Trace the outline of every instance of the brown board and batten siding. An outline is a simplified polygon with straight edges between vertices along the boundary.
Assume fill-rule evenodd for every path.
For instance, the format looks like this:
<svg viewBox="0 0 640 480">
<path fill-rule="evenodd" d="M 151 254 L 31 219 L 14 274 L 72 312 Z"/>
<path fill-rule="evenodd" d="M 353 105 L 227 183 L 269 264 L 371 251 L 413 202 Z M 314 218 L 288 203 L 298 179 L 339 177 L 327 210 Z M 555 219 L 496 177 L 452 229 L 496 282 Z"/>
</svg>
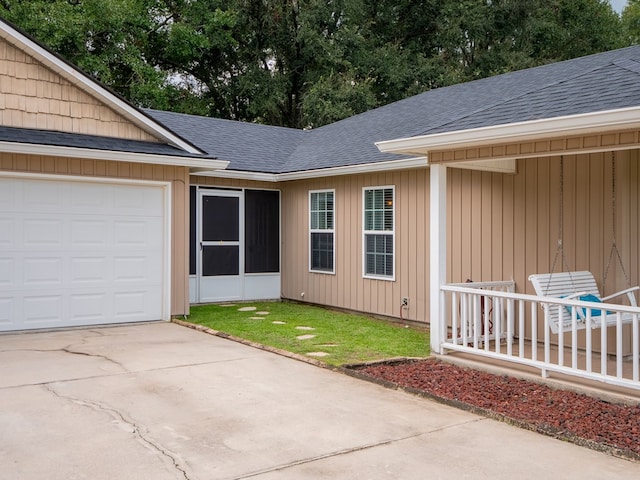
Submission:
<svg viewBox="0 0 640 480">
<path fill-rule="evenodd" d="M 226 188 L 254 188 L 279 189 L 282 193 L 282 297 L 346 309 L 393 317 L 399 317 L 401 297 L 409 297 L 409 310 L 402 312 L 406 319 L 428 322 L 429 296 L 429 168 L 395 172 L 328 177 L 274 183 L 192 176 L 190 184 Z M 563 256 L 556 253 L 560 230 L 560 156 L 518 160 L 515 175 L 453 168 L 448 168 L 448 282 L 515 280 L 517 292 L 534 293 L 527 279 L 530 274 L 554 271 L 587 269 L 592 271 L 605 294 L 625 288 L 628 284 L 619 264 L 612 262 L 606 284 L 601 286 L 612 243 L 612 152 L 564 156 L 563 187 Z M 362 192 L 364 187 L 395 186 L 395 281 L 363 278 Z M 631 284 L 638 283 L 640 264 L 638 256 L 640 194 L 637 187 L 640 183 L 639 153 L 636 149 L 616 152 L 616 231 L 618 244 Z M 309 272 L 309 190 L 335 189 L 335 274 Z"/>
<path fill-rule="evenodd" d="M 564 256 L 556 254 L 560 237 L 561 171 L 559 157 L 519 160 L 516 175 L 475 171 L 452 168 L 448 169 L 448 234 L 449 242 L 448 281 L 459 282 L 471 278 L 478 281 L 515 279 L 518 292 L 534 293 L 527 279 L 529 274 L 550 272 L 556 260 L 555 270 L 590 270 L 600 284 L 604 274 L 612 244 L 613 227 L 611 153 L 564 155 L 562 231 Z M 640 265 L 638 257 L 638 211 L 640 196 L 637 187 L 640 181 L 637 150 L 616 153 L 616 236 L 626 272 L 632 282 L 637 282 Z M 626 288 L 626 280 L 619 264 L 612 261 L 603 294 Z"/>
<path fill-rule="evenodd" d="M 0 176 L 4 172 L 20 172 L 34 174 L 57 175 L 78 177 L 124 179 L 171 182 L 172 199 L 171 208 L 171 315 L 184 315 L 189 313 L 188 276 L 189 192 L 189 169 L 185 167 L 168 166 L 85 159 L 74 159 L 18 154 L 0 153 Z"/>
<path fill-rule="evenodd" d="M 617 150 L 630 149 L 636 149 L 640 142 L 640 130 L 633 129 L 616 132 L 597 133 L 575 136 L 533 141 L 505 143 L 472 148 L 461 148 L 431 152 L 428 159 L 431 164 L 486 160 L 537 158 L 545 156 L 580 154 L 586 151 L 595 152 L 609 152 L 613 147 Z"/>
<path fill-rule="evenodd" d="M 70 133 L 87 134 L 138 140 L 157 141 L 157 139 L 90 95 L 5 40 L 0 39 L 0 125 L 21 128 L 52 130 Z"/>
<path fill-rule="evenodd" d="M 423 322 L 427 320 L 428 265 L 429 183 L 428 168 L 422 168 L 395 172 L 326 177 L 315 179 L 283 182 L 282 187 L 282 216 L 283 228 L 282 251 L 282 296 L 287 299 L 300 300 L 334 307 L 392 317 L 399 317 L 402 296 L 409 298 L 409 308 L 403 312 L 404 318 Z M 395 186 L 395 281 L 364 278 L 362 265 L 363 259 L 362 203 L 363 187 Z M 309 272 L 309 190 L 335 189 L 335 274 Z"/>
<path fill-rule="evenodd" d="M 612 185 L 612 161 L 614 154 L 610 152 L 563 156 L 563 170 L 560 156 L 518 160 L 516 174 L 491 173 L 453 168 L 448 169 L 448 281 L 454 283 L 470 278 L 476 281 L 515 280 L 517 292 L 535 294 L 527 276 L 534 273 L 587 270 L 593 272 L 603 296 L 637 284 L 640 279 L 640 218 L 640 157 L 638 149 L 615 152 L 616 187 L 614 224 Z M 612 258 L 605 285 L 603 281 L 612 246 L 614 227 L 618 246 L 628 281 L 617 258 Z M 560 236 L 563 241 L 563 251 L 558 251 Z"/>
</svg>

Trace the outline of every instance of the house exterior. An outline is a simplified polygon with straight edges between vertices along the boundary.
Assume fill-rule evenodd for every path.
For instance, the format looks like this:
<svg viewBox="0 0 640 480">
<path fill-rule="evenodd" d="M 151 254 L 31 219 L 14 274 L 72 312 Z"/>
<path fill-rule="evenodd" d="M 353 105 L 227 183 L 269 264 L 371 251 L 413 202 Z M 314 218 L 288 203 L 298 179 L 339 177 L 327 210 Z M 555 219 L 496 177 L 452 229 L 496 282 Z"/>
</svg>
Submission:
<svg viewBox="0 0 640 480">
<path fill-rule="evenodd" d="M 226 188 L 275 188 L 281 192 L 281 297 L 428 323 L 434 294 L 430 286 L 474 280 L 513 280 L 519 292 L 534 293 L 526 278 L 532 273 L 551 271 L 560 234 L 560 179 L 564 178 L 563 225 L 564 265 L 556 264 L 555 269 L 589 269 L 601 282 L 610 251 L 612 228 L 612 158 L 616 157 L 616 232 L 629 281 L 637 283 L 639 267 L 637 253 L 638 111 L 640 87 L 635 59 L 640 58 L 639 50 L 634 47 L 435 90 L 311 131 L 298 131 L 153 111 L 148 114 L 207 151 L 230 161 L 229 168 L 192 177 L 192 185 Z M 390 271 L 372 275 L 366 271 L 365 196 L 371 191 L 390 191 L 392 198 L 392 223 L 385 232 L 394 242 Z M 313 230 L 311 199 L 328 193 L 333 200 L 334 223 L 330 229 Z M 312 235 L 327 234 L 333 243 L 331 268 L 312 268 Z M 618 291 L 626 282 L 619 265 L 613 264 L 604 291 Z M 446 172 L 444 178 L 433 179 L 433 170 Z M 444 254 L 429 252 L 439 243 Z M 408 308 L 401 309 L 402 298 L 408 299 Z M 429 276 L 438 270 L 436 282 Z"/>
<path fill-rule="evenodd" d="M 431 324 L 433 351 L 444 352 L 444 331 L 452 325 L 440 320 L 446 308 L 442 286 L 466 282 L 511 281 L 513 292 L 533 294 L 528 275 L 556 270 L 591 270 L 605 293 L 639 283 L 640 131 L 640 47 L 632 47 L 434 90 L 311 131 L 304 131 L 135 108 L 11 26 L 0 21 L 0 223 L 0 331 L 160 319 L 189 314 L 189 303 L 283 298 Z M 522 323 L 509 335 L 529 339 L 544 335 L 542 323 Z M 635 338 L 627 334 L 621 344 L 611 336 L 617 351 L 632 352 Z M 622 261 L 609 262 L 613 237 Z"/>
<path fill-rule="evenodd" d="M 199 168 L 224 168 L 228 163 L 214 159 L 99 85 L 75 68 L 11 26 L 0 21 L 0 307 L 0 331 L 8 331 L 164 319 L 188 313 L 187 252 L 190 171 Z"/>
</svg>

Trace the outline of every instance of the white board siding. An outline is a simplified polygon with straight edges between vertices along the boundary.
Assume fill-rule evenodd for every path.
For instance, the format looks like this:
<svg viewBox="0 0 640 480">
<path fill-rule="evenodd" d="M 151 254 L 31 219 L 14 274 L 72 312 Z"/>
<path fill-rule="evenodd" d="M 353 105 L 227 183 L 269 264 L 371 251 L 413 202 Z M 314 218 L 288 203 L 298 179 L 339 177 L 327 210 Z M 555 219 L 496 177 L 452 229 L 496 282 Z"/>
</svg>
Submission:
<svg viewBox="0 0 640 480">
<path fill-rule="evenodd" d="M 156 185 L 105 183 L 65 180 L 0 177 L 0 331 L 6 331 L 157 320 L 165 316 L 163 298 L 166 272 L 165 261 L 165 188 Z"/>
</svg>

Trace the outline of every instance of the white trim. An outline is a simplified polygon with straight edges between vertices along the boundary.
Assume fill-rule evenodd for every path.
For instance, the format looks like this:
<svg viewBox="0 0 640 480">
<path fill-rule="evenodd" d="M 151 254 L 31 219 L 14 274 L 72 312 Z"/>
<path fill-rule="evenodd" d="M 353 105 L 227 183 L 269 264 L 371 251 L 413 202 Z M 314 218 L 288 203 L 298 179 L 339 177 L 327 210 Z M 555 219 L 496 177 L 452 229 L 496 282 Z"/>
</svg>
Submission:
<svg viewBox="0 0 640 480">
<path fill-rule="evenodd" d="M 149 180 L 101 176 L 87 176 L 47 173 L 35 172 L 9 171 L 0 170 L 0 177 L 33 178 L 41 180 L 74 181 L 88 183 L 104 183 L 123 184 L 147 186 L 165 186 L 171 183 L 166 181 Z"/>
<path fill-rule="evenodd" d="M 615 130 L 640 128 L 640 106 L 620 109 L 550 118 L 470 129 L 376 142 L 378 149 L 383 152 L 419 155 L 425 155 L 431 150 L 474 147 L 499 143 L 529 141 L 545 138 L 551 138 L 609 132 Z"/>
<path fill-rule="evenodd" d="M 446 339 L 447 328 L 446 330 L 443 314 L 445 308 L 439 288 L 446 283 L 447 244 L 447 165 L 432 165 L 430 171 L 430 190 L 429 209 L 430 213 L 429 228 L 429 289 L 428 296 L 430 300 L 429 309 L 429 319 L 431 336 L 430 344 L 432 353 L 443 354 L 442 344 Z"/>
<path fill-rule="evenodd" d="M 217 170 L 213 171 L 209 169 L 202 170 L 196 169 L 190 173 L 193 176 L 213 177 L 220 178 L 235 179 L 251 181 L 257 181 L 270 182 L 274 183 L 278 182 L 278 174 L 272 174 L 256 172 L 251 172 L 228 170 Z"/>
<path fill-rule="evenodd" d="M 299 180 L 330 176 L 350 175 L 364 173 L 393 171 L 421 167 L 428 167 L 425 156 L 421 156 L 416 158 L 402 159 L 356 165 L 345 166 L 288 173 L 278 174 L 278 181 Z"/>
<path fill-rule="evenodd" d="M 308 224 L 309 240 L 308 261 L 309 273 L 314 273 L 335 275 L 336 271 L 336 193 L 335 189 L 320 189 L 316 190 L 308 190 Z M 311 198 L 314 193 L 333 193 L 333 228 L 329 229 L 312 229 L 311 224 L 312 203 Z M 332 262 L 332 270 L 314 270 L 311 265 L 312 261 L 312 233 L 330 233 L 333 235 Z"/>
<path fill-rule="evenodd" d="M 164 194 L 165 222 L 164 228 L 165 242 L 165 253 L 163 251 L 165 272 L 162 287 L 163 291 L 162 310 L 162 320 L 170 321 L 171 317 L 171 300 L 172 266 L 171 252 L 173 251 L 172 232 L 173 217 L 172 198 L 172 182 L 159 182 L 160 184 L 164 183 L 163 194 Z"/>
<path fill-rule="evenodd" d="M 202 153 L 198 149 L 135 108 L 97 83 L 85 74 L 68 64 L 46 49 L 14 29 L 4 22 L 0 20 L 0 37 L 7 39 L 13 45 L 22 50 L 62 76 L 76 86 L 92 95 L 101 101 L 107 103 L 116 111 L 128 119 L 137 126 L 152 135 L 163 139 L 175 146 L 191 153 Z"/>
<path fill-rule="evenodd" d="M 0 178 L 11 178 L 74 182 L 125 185 L 135 185 L 157 187 L 163 188 L 163 203 L 164 219 L 163 232 L 164 236 L 163 245 L 164 278 L 162 280 L 162 289 L 161 320 L 168 321 L 171 317 L 171 292 L 172 273 L 171 266 L 173 212 L 172 205 L 172 185 L 170 181 L 143 180 L 111 177 L 79 176 L 75 175 L 53 174 L 7 171 L 0 171 Z"/>
<path fill-rule="evenodd" d="M 338 176 L 377 172 L 385 172 L 424 167 L 428 166 L 426 158 L 423 156 L 411 158 L 369 163 L 356 165 L 335 167 L 277 174 L 228 170 L 220 171 L 198 171 L 193 173 L 193 175 L 257 181 L 274 182 L 320 178 L 331 176 Z"/>
<path fill-rule="evenodd" d="M 627 144 L 623 145 L 608 145 L 596 147 L 580 148 L 575 148 L 557 151 L 548 151 L 534 152 L 501 156 L 495 159 L 500 161 L 511 162 L 521 159 L 553 157 L 582 154 L 602 153 L 616 151 L 635 150 L 639 148 L 639 144 Z M 446 162 L 449 167 L 454 168 L 478 169 L 488 171 L 500 171 L 496 169 L 479 167 L 475 168 L 471 165 L 480 164 L 486 160 L 481 160 L 476 160 L 457 162 L 459 161 Z M 507 170 L 500 173 L 510 173 Z"/>
<path fill-rule="evenodd" d="M 397 246 L 396 243 L 396 204 L 395 185 L 384 185 L 380 186 L 367 186 L 362 188 L 362 272 L 363 278 L 388 281 L 395 281 L 396 259 Z M 393 208 L 392 212 L 393 216 L 393 228 L 391 232 L 384 230 L 366 230 L 365 227 L 366 223 L 365 204 L 365 199 L 366 191 L 371 190 L 385 190 L 391 188 L 393 197 Z M 387 276 L 371 274 L 366 274 L 366 237 L 368 234 L 375 235 L 384 235 L 391 236 L 393 243 L 393 252 L 392 256 L 393 264 L 391 276 Z"/>
<path fill-rule="evenodd" d="M 205 159 L 154 154 L 114 151 L 85 148 L 11 142 L 0 141 L 0 152 L 72 158 L 78 158 L 100 160 L 110 160 L 114 161 L 179 166 L 194 168 L 218 168 L 225 169 L 229 162 L 213 159 Z"/>
</svg>

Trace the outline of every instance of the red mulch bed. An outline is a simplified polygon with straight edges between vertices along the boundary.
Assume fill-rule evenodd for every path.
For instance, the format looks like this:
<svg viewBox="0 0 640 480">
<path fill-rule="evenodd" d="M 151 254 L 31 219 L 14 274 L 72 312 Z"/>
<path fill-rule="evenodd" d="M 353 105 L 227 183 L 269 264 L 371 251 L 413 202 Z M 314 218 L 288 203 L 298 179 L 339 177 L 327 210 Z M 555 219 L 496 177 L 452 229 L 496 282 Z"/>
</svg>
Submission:
<svg viewBox="0 0 640 480">
<path fill-rule="evenodd" d="M 432 359 L 421 361 L 391 362 L 364 366 L 352 367 L 357 373 L 415 393 L 424 395 L 495 418 L 502 419 L 526 428 L 616 455 L 640 461 L 640 405 L 631 406 L 611 403 L 582 394 L 553 388 L 533 382 L 510 377 L 491 374 Z"/>
</svg>

